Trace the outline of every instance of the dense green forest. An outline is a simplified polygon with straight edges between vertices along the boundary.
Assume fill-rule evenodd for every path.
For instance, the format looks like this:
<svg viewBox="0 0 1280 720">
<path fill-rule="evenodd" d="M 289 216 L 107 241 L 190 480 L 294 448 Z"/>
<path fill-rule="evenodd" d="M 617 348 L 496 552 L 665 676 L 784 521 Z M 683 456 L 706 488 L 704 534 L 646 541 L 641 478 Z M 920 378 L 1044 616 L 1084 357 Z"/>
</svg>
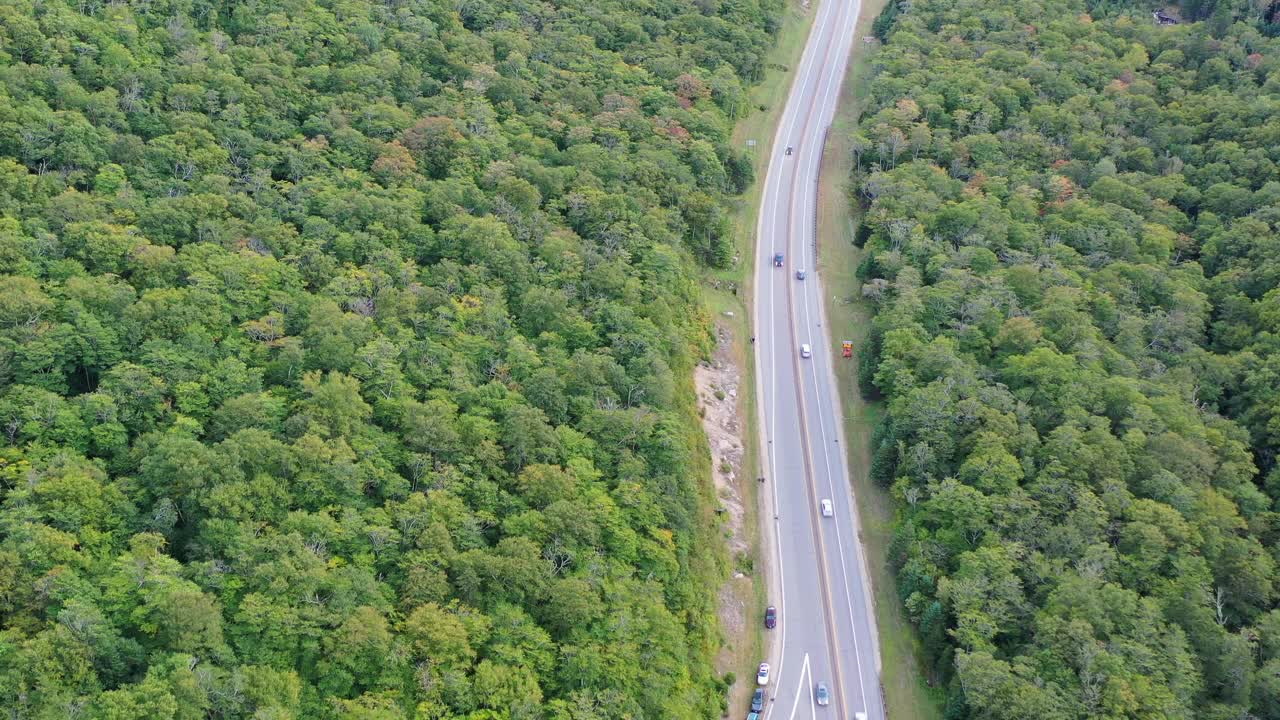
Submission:
<svg viewBox="0 0 1280 720">
<path fill-rule="evenodd" d="M 1146 5 L 1123 12 L 1074 0 L 915 0 L 879 27 L 887 39 L 856 137 L 853 200 L 864 208 L 864 293 L 878 308 L 861 370 L 864 392 L 883 394 L 889 412 L 878 433 L 873 475 L 892 490 L 898 506 L 891 556 L 904 606 L 921 633 L 929 673 L 946 688 L 946 717 L 1000 720 L 1103 718 L 1280 719 L 1280 611 L 1277 607 L 1280 464 L 1280 41 L 1266 36 L 1257 17 L 1158 26 Z"/>
<path fill-rule="evenodd" d="M 725 561 L 711 512 L 706 450 L 692 405 L 691 368 L 711 342 L 696 283 L 698 263 L 725 264 L 733 251 L 723 199 L 751 182 L 751 166 L 727 141 L 776 28 L 781 0 L 287 0 L 276 2 L 11 0 L 0 5 L 0 716 L 9 719 L 484 719 L 706 718 L 720 713 L 722 688 L 710 662 L 720 640 L 712 606 Z"/>
</svg>

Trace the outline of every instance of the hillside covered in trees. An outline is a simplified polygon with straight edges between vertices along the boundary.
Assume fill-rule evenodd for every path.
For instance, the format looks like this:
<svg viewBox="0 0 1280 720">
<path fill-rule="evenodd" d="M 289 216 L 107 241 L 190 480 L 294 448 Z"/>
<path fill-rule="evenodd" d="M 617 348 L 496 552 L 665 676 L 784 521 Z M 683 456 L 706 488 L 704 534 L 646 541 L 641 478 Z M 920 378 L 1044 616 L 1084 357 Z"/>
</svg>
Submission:
<svg viewBox="0 0 1280 720">
<path fill-rule="evenodd" d="M 781 1 L 290 0 L 271 2 L 15 0 L 0 9 L 0 716 L 16 719 L 485 719 L 705 718 L 720 713 L 713 589 L 725 568 L 710 504 L 705 452 L 691 398 L 691 367 L 710 341 L 695 282 L 697 263 L 725 263 L 732 251 L 722 199 L 750 182 L 751 166 L 726 143 L 774 31 Z"/>
<path fill-rule="evenodd" d="M 878 437 L 873 473 L 898 499 L 892 556 L 902 601 L 922 636 L 930 672 L 947 690 L 947 718 L 1066 720 L 1080 718 L 1280 719 L 1280 612 L 1277 608 L 1277 563 L 1280 558 L 1280 282 L 1280 41 L 1266 37 L 1257 18 L 1210 12 L 1213 21 L 1158 26 L 1146 5 L 1037 0 L 914 0 L 878 25 L 886 40 L 856 144 L 855 201 L 864 206 L 864 294 L 878 305 L 873 334 L 863 356 L 863 391 L 883 394 L 889 411 Z"/>
</svg>

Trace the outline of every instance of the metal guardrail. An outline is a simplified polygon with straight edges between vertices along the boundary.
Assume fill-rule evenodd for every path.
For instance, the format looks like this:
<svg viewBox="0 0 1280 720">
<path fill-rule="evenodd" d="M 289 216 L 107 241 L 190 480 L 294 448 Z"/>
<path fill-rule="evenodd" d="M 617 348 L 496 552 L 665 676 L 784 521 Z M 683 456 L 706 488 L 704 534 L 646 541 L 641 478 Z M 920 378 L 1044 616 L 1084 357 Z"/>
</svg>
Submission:
<svg viewBox="0 0 1280 720">
<path fill-rule="evenodd" d="M 824 130 L 821 143 L 819 147 L 819 158 L 818 171 L 814 180 L 815 188 L 814 196 L 815 200 L 814 209 L 812 242 L 815 268 L 816 273 L 819 255 L 818 226 L 820 202 L 820 182 L 822 175 L 825 149 L 831 128 L 829 124 Z"/>
</svg>

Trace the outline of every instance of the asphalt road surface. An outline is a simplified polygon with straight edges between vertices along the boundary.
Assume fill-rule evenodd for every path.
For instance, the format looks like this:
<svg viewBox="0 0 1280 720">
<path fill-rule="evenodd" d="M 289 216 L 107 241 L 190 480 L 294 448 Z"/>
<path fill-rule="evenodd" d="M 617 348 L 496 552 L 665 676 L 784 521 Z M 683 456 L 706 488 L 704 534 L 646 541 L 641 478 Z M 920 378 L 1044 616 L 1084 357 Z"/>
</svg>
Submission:
<svg viewBox="0 0 1280 720">
<path fill-rule="evenodd" d="M 821 279 L 814 266 L 817 181 L 826 130 L 832 120 L 854 38 L 860 0 L 818 0 L 817 14 L 772 146 L 757 230 L 754 317 L 762 434 L 766 442 L 766 502 L 774 512 L 770 534 L 775 568 L 770 601 L 778 607 L 779 619 L 769 644 L 771 669 L 764 719 L 831 718 L 854 720 L 858 712 L 873 720 L 884 717 L 879 678 L 879 652 L 868 577 L 849 478 L 833 362 L 854 362 L 840 357 L 840 338 L 832 338 L 825 323 Z M 820 681 L 831 691 L 830 706 L 818 707 L 814 690 Z M 821 500 L 831 499 L 833 516 L 822 516 Z M 784 254 L 783 268 L 774 267 L 773 258 L 778 251 Z M 812 347 L 812 357 L 801 358 L 801 344 Z M 804 281 L 795 274 L 805 268 Z"/>
</svg>

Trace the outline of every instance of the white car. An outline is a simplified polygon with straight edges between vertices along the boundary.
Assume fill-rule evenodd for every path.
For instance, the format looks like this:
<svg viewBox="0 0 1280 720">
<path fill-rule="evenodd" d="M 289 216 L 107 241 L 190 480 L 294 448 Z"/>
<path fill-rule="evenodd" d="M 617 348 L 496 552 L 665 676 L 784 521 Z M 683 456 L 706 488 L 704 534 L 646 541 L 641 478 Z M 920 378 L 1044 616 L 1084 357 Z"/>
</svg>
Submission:
<svg viewBox="0 0 1280 720">
<path fill-rule="evenodd" d="M 824 497 L 820 502 L 821 512 L 824 517 L 833 517 L 833 510 L 832 501 Z"/>
<path fill-rule="evenodd" d="M 809 344 L 805 343 L 800 346 L 800 354 L 802 358 L 810 358 L 812 353 L 811 348 Z"/>
<path fill-rule="evenodd" d="M 828 689 L 825 683 L 819 682 L 816 687 L 815 694 L 816 704 L 819 706 L 828 706 L 829 704 L 830 697 Z"/>
<path fill-rule="evenodd" d="M 766 662 L 762 662 L 759 666 L 756 680 L 758 685 L 763 686 L 767 685 L 769 681 L 770 665 Z"/>
</svg>

